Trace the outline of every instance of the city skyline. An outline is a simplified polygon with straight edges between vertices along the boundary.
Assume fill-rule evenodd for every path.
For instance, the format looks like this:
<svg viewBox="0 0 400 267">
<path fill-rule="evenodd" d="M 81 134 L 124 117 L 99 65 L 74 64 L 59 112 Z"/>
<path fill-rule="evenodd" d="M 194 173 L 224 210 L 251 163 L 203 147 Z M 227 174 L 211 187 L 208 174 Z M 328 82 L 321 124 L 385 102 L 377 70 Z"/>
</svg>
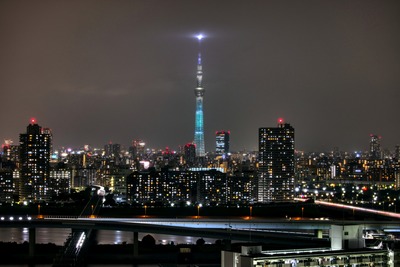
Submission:
<svg viewBox="0 0 400 267">
<path fill-rule="evenodd" d="M 149 147 L 162 148 L 167 146 L 174 148 L 192 141 L 195 105 L 193 95 L 197 48 L 195 34 L 204 33 L 208 41 L 203 45 L 206 97 L 204 109 L 206 151 L 214 151 L 214 132 L 221 129 L 231 130 L 231 151 L 257 150 L 257 128 L 274 126 L 277 117 L 282 117 L 296 128 L 296 150 L 315 151 L 328 151 L 336 147 L 343 151 L 368 150 L 369 134 L 382 136 L 381 147 L 392 150 L 399 143 L 400 127 L 397 123 L 400 76 L 399 2 L 393 1 L 355 1 L 347 2 L 291 1 L 283 3 L 276 1 L 253 1 L 246 5 L 238 1 L 203 1 L 201 6 L 191 1 L 121 1 L 114 3 L 107 1 L 52 2 L 48 1 L 2 1 L 0 5 L 0 31 L 3 41 L 0 45 L 0 86 L 3 98 L 0 115 L 3 125 L 0 132 L 0 139 L 12 139 L 15 143 L 31 117 L 36 117 L 40 125 L 51 128 L 55 147 L 65 146 L 80 147 L 86 143 L 99 148 L 110 142 L 127 145 L 134 139 L 143 139 Z"/>
</svg>

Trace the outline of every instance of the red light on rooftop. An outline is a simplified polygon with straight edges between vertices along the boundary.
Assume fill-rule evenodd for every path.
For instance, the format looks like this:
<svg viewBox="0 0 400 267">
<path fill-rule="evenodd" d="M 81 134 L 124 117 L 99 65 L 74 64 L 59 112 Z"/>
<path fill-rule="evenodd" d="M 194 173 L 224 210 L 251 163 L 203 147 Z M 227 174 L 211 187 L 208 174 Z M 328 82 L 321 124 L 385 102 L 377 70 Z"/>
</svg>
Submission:
<svg viewBox="0 0 400 267">
<path fill-rule="evenodd" d="M 284 119 L 282 118 L 278 118 L 278 122 L 279 124 L 283 124 L 284 123 Z"/>
<path fill-rule="evenodd" d="M 36 124 L 37 122 L 35 118 L 31 118 L 30 120 L 31 124 Z"/>
</svg>

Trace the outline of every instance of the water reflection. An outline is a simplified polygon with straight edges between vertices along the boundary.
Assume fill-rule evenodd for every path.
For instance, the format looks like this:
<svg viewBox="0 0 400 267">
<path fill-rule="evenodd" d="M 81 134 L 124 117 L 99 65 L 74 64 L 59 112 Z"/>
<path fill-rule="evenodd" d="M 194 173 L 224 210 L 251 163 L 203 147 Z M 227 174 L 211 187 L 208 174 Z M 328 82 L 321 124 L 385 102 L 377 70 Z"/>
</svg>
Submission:
<svg viewBox="0 0 400 267">
<path fill-rule="evenodd" d="M 63 245 L 71 231 L 71 229 L 57 228 L 36 228 L 36 243 L 44 244 L 51 243 L 58 245 Z M 120 231 L 116 230 L 99 230 L 97 236 L 98 244 L 114 244 L 133 243 L 133 232 Z M 195 244 L 200 237 L 181 236 L 162 234 L 143 233 L 139 233 L 139 240 L 142 240 L 143 237 L 149 234 L 155 239 L 157 244 Z M 20 243 L 29 242 L 29 228 L 0 228 L 0 242 L 13 242 Z M 215 243 L 216 239 L 206 238 L 202 238 L 208 243 Z"/>
<path fill-rule="evenodd" d="M 53 243 L 57 245 L 63 245 L 71 231 L 70 229 L 59 228 L 36 228 L 36 243 L 43 243 L 41 244 Z M 29 228 L 0 228 L 0 242 L 13 242 L 20 243 L 29 242 Z"/>
<path fill-rule="evenodd" d="M 98 244 L 117 244 L 128 243 L 133 244 L 133 232 L 117 231 L 103 230 L 99 230 L 97 237 Z M 180 236 L 163 234 L 139 233 L 139 240 L 142 240 L 143 237 L 149 234 L 155 239 L 157 244 L 195 244 L 200 237 Z M 216 239 L 206 238 L 202 238 L 208 243 L 215 243 Z"/>
</svg>

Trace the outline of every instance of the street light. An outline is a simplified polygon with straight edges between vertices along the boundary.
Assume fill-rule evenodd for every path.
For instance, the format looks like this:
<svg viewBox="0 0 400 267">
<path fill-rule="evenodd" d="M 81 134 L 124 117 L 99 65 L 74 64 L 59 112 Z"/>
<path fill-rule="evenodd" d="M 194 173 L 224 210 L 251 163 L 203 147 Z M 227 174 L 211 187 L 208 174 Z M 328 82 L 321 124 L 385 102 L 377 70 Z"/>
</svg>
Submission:
<svg viewBox="0 0 400 267">
<path fill-rule="evenodd" d="M 38 214 L 40 217 L 40 207 L 41 207 L 39 203 L 38 208 Z"/>
<path fill-rule="evenodd" d="M 200 209 L 202 206 L 202 204 L 198 204 L 197 207 L 197 218 L 199 218 L 199 213 Z"/>
<path fill-rule="evenodd" d="M 249 207 L 250 213 L 250 218 L 252 218 L 252 206 Z"/>
<path fill-rule="evenodd" d="M 91 215 L 93 215 L 94 211 L 94 205 L 91 205 L 91 211 L 92 209 Z"/>
<path fill-rule="evenodd" d="M 147 205 L 144 205 L 145 217 L 147 216 Z"/>
<path fill-rule="evenodd" d="M 304 211 L 304 207 L 301 208 L 302 212 L 302 217 L 301 217 L 303 220 Z"/>
</svg>

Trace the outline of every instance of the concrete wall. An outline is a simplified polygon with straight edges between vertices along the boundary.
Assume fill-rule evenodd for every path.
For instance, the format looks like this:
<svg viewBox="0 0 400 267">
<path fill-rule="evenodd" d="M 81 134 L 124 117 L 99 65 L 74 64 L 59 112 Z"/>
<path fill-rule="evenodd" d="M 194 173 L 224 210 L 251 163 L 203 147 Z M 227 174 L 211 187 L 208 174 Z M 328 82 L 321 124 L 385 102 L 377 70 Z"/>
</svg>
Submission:
<svg viewBox="0 0 400 267">
<path fill-rule="evenodd" d="M 363 238 L 363 230 L 361 225 L 332 225 L 330 230 L 331 246 L 332 250 L 351 249 L 357 248 L 361 248 L 365 247 L 365 242 Z"/>
</svg>

